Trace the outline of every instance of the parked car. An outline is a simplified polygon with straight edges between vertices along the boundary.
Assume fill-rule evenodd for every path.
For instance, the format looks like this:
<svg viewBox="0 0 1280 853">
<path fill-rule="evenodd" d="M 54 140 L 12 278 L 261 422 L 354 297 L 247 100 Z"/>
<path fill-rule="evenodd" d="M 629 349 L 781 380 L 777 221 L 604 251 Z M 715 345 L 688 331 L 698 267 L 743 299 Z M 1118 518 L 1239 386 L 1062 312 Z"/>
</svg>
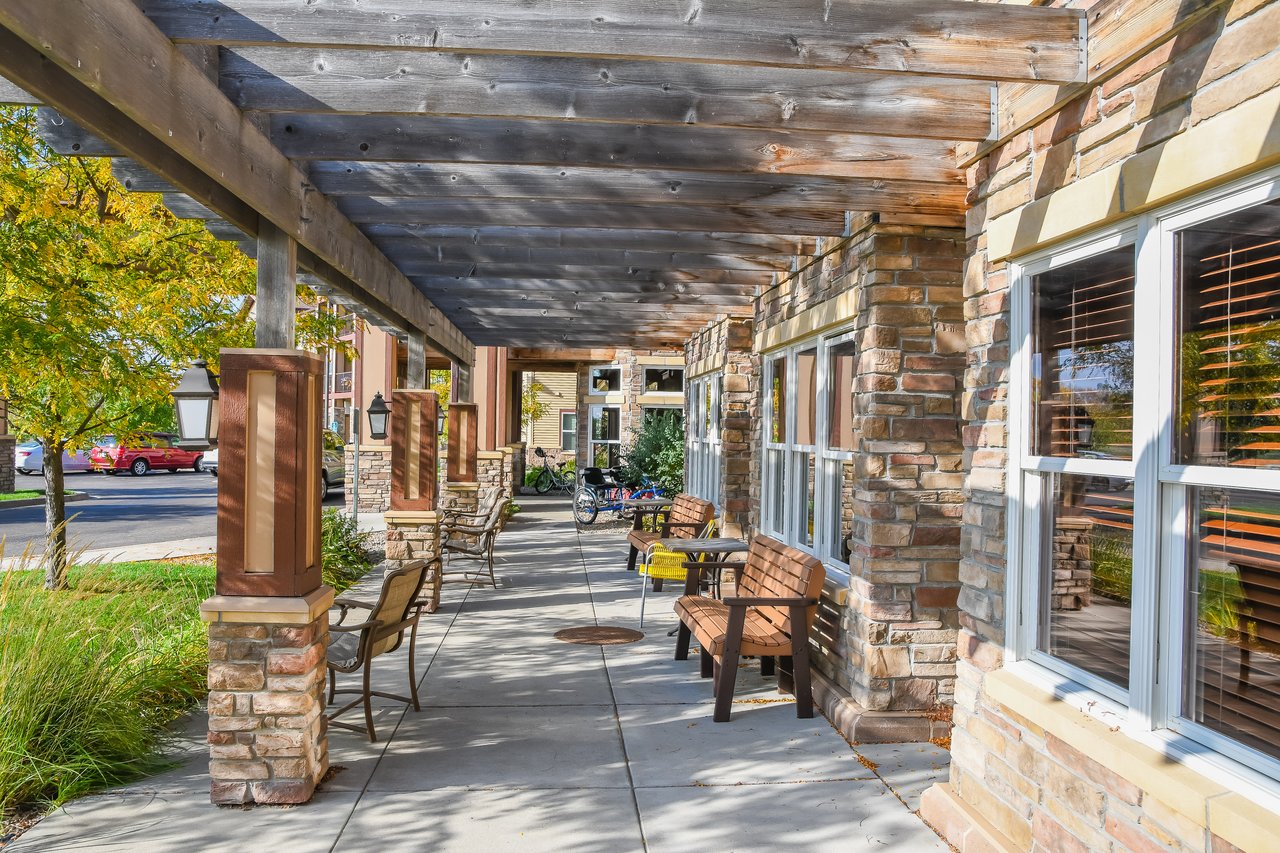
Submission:
<svg viewBox="0 0 1280 853">
<path fill-rule="evenodd" d="M 98 440 L 90 454 L 92 469 L 112 474 L 122 471 L 128 471 L 137 477 L 151 470 L 163 470 L 176 471 L 186 468 L 199 472 L 203 470 L 203 452 L 185 450 L 174 445 L 178 436 L 166 433 L 150 433 L 137 437 L 122 446 L 115 436 L 106 436 Z"/>
<path fill-rule="evenodd" d="M 342 448 L 331 449 L 326 447 L 323 453 L 321 475 L 321 496 L 322 500 L 328 497 L 332 489 L 342 487 L 345 482 L 345 459 Z M 218 474 L 218 456 L 219 452 L 217 448 L 206 452 L 202 465 L 215 478 Z"/>
<path fill-rule="evenodd" d="M 43 473 L 44 449 L 42 444 L 37 441 L 27 441 L 16 446 L 15 453 L 15 469 L 18 473 L 26 475 L 38 475 Z M 92 469 L 89 455 L 83 451 L 63 452 L 63 468 L 65 473 L 78 472 L 86 472 Z"/>
</svg>

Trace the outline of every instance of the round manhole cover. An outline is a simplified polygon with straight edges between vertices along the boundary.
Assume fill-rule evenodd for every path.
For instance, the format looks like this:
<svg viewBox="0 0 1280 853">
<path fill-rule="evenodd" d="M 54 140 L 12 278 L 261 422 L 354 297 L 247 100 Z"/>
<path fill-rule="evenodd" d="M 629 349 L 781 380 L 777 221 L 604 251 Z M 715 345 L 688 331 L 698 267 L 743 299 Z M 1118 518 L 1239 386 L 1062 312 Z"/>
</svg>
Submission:
<svg viewBox="0 0 1280 853">
<path fill-rule="evenodd" d="M 583 626 L 560 630 L 554 634 L 554 638 L 570 643 L 588 645 L 618 645 L 636 642 L 645 636 L 642 632 L 627 628 L 607 626 Z"/>
</svg>

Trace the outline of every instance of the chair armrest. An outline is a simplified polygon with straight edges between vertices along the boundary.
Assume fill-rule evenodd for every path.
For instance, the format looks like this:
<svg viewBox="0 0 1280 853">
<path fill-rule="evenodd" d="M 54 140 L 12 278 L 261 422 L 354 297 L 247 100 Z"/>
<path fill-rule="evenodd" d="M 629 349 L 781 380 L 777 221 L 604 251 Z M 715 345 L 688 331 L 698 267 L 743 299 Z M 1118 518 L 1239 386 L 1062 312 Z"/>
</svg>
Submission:
<svg viewBox="0 0 1280 853">
<path fill-rule="evenodd" d="M 722 603 L 730 607 L 751 607 L 774 606 L 782 607 L 801 606 L 807 607 L 816 605 L 819 599 L 795 597 L 790 598 L 728 597 L 722 599 Z"/>
<path fill-rule="evenodd" d="M 377 619 L 351 625 L 329 625 L 329 632 L 351 633 L 378 626 L 380 623 Z"/>
<path fill-rule="evenodd" d="M 343 597 L 335 599 L 334 605 L 344 608 L 357 608 L 372 609 L 373 605 L 363 601 Z"/>
<path fill-rule="evenodd" d="M 493 525 L 476 525 L 460 523 L 442 525 L 441 532 L 458 533 L 463 533 L 473 535 L 485 533 L 493 529 Z"/>
</svg>

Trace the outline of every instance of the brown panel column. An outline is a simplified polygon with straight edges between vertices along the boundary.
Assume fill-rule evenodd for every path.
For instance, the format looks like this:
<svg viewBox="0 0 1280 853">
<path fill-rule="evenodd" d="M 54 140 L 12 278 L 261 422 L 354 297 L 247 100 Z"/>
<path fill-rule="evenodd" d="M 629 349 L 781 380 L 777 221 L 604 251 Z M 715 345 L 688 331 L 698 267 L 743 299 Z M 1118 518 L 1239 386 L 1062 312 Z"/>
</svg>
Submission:
<svg viewBox="0 0 1280 853">
<path fill-rule="evenodd" d="M 391 511 L 430 511 L 436 508 L 438 473 L 438 437 L 437 433 L 438 401 L 436 393 L 432 391 L 412 389 L 395 390 L 391 416 L 392 432 L 392 466 Z"/>
<path fill-rule="evenodd" d="M 450 483 L 475 483 L 477 478 L 478 422 L 477 406 L 473 403 L 453 402 L 449 408 L 449 435 L 447 465 L 447 478 Z"/>
<path fill-rule="evenodd" d="M 306 803 L 328 766 L 324 695 L 327 612 L 334 594 L 321 580 L 320 530 L 321 402 L 323 363 L 317 356 L 293 350 L 223 350 L 221 361 L 221 395 L 217 594 L 201 604 L 202 617 L 209 625 L 209 724 L 211 799 L 215 803 Z"/>
</svg>

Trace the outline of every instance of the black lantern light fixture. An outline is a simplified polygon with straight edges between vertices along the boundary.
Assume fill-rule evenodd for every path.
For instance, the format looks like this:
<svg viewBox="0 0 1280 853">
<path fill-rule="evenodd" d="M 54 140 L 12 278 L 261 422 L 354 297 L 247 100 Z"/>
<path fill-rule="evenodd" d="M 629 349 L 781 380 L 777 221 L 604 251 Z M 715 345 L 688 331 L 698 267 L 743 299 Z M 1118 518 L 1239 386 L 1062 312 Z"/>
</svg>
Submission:
<svg viewBox="0 0 1280 853">
<path fill-rule="evenodd" d="M 204 450 L 217 446 L 219 415 L 219 388 L 216 376 L 208 368 L 205 359 L 197 359 L 183 374 L 177 387 L 172 391 L 177 415 L 179 434 L 178 447 L 190 450 Z"/>
<path fill-rule="evenodd" d="M 387 430 L 390 412 L 390 408 L 380 392 L 376 393 L 367 410 L 370 429 L 370 439 L 379 440 L 387 439 Z"/>
<path fill-rule="evenodd" d="M 443 436 L 445 431 L 447 412 L 443 407 L 437 407 L 437 436 Z"/>
<path fill-rule="evenodd" d="M 1091 448 L 1093 444 L 1093 435 L 1096 422 L 1087 412 L 1083 412 L 1083 416 L 1077 416 L 1076 425 L 1076 439 L 1077 449 L 1086 450 Z"/>
</svg>

